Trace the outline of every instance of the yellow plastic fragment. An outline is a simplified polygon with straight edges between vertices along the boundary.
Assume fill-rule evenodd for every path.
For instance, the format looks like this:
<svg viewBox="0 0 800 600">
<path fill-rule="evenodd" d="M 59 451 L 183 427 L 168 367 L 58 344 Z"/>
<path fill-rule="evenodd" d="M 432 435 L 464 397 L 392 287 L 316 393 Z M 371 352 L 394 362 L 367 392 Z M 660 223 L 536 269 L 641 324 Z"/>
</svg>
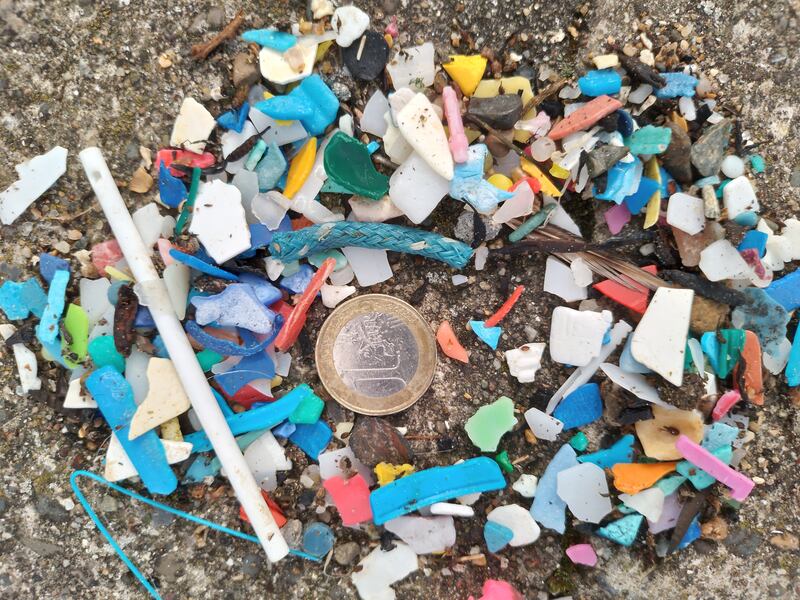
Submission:
<svg viewBox="0 0 800 600">
<path fill-rule="evenodd" d="M 458 85 L 462 92 L 466 96 L 472 96 L 481 81 L 487 65 L 487 59 L 479 55 L 468 56 L 462 55 L 450 55 L 451 62 L 442 65 L 445 70 L 448 74 Z"/>
<path fill-rule="evenodd" d="M 278 375 L 275 375 L 271 381 L 271 388 L 273 389 L 278 387 L 282 384 L 283 380 L 282 376 Z"/>
<path fill-rule="evenodd" d="M 484 98 L 497 96 L 500 92 L 501 85 L 504 94 L 521 94 L 523 106 L 534 97 L 530 82 L 527 78 L 518 76 L 496 79 L 486 79 L 481 81 L 478 85 L 473 95 L 475 97 Z M 515 130 L 514 135 L 515 141 L 524 142 L 528 141 L 532 135 L 530 132 L 522 130 Z M 536 108 L 530 110 L 521 117 L 523 120 L 530 119 L 536 116 Z"/>
<path fill-rule="evenodd" d="M 183 436 L 181 431 L 178 417 L 173 417 L 173 418 L 165 422 L 160 425 L 161 438 L 167 440 L 181 442 L 183 441 Z"/>
<path fill-rule="evenodd" d="M 500 189 L 506 191 L 513 185 L 513 181 L 505 175 L 498 173 L 492 175 L 488 178 L 488 182 Z"/>
<path fill-rule="evenodd" d="M 652 226 L 658 221 L 661 203 L 661 176 L 659 166 L 655 157 L 652 157 L 645 165 L 644 172 L 645 176 L 658 182 L 659 186 L 649 200 L 646 209 L 644 228 L 646 229 Z"/>
<path fill-rule="evenodd" d="M 529 160 L 522 159 L 520 165 L 523 171 L 540 182 L 542 193 L 555 198 L 559 197 L 563 194 L 544 173 L 539 168 L 539 167 Z"/>
<path fill-rule="evenodd" d="M 126 273 L 112 266 L 109 265 L 105 267 L 105 273 L 110 277 L 115 280 L 124 281 L 133 281 L 132 277 Z"/>
<path fill-rule="evenodd" d="M 673 111 L 670 116 L 671 120 L 680 127 L 686 132 L 688 132 L 688 124 L 685 118 L 677 112 Z"/>
<path fill-rule="evenodd" d="M 395 465 L 390 463 L 382 462 L 373 467 L 376 474 L 379 485 L 382 486 L 392 482 L 397 478 L 407 475 L 414 472 L 414 468 L 411 464 Z"/>
<path fill-rule="evenodd" d="M 290 199 L 297 193 L 310 174 L 316 158 L 317 142 L 316 137 L 311 137 L 292 160 L 288 171 L 286 185 L 284 191 L 284 195 Z"/>
<path fill-rule="evenodd" d="M 559 179 L 567 179 L 570 175 L 570 171 L 566 169 L 555 163 L 553 163 L 550 169 L 550 174 Z"/>
<path fill-rule="evenodd" d="M 316 54 L 315 59 L 315 63 L 321 60 L 325 55 L 327 53 L 333 42 L 333 40 L 329 40 L 324 42 L 323 42 L 318 45 Z"/>
</svg>

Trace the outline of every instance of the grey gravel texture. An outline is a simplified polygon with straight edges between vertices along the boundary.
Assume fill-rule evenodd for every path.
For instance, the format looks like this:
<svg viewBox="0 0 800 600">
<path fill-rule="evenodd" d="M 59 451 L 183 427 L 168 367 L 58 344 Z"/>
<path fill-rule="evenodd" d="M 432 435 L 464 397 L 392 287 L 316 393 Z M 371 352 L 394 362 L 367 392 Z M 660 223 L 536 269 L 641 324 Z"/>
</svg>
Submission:
<svg viewBox="0 0 800 600">
<path fill-rule="evenodd" d="M 218 31 L 241 8 L 248 27 L 285 26 L 303 14 L 304 4 L 295 0 L 220 2 L 0 0 L 0 189 L 14 181 L 13 165 L 60 144 L 70 149 L 67 175 L 12 226 L 0 228 L 0 279 L 33 275 L 38 252 L 55 250 L 67 257 L 110 236 L 80 169 L 76 153 L 89 144 L 100 144 L 118 181 L 125 185 L 139 162 L 139 145 L 155 150 L 166 145 L 180 99 L 189 94 L 203 101 L 215 115 L 228 107 L 233 90 L 228 72 L 242 41 L 227 42 L 204 63 L 191 59 L 188 48 Z M 386 1 L 366 6 L 380 25 L 396 13 L 405 45 L 432 39 L 443 56 L 453 51 L 451 35 L 497 50 L 506 46 L 523 56 L 522 72 L 531 75 L 544 64 L 569 77 L 591 52 L 600 53 L 607 38 L 633 43 L 644 30 L 654 40 L 681 40 L 680 27 L 694 26 L 687 38 L 699 49 L 695 57 L 720 88 L 723 103 L 740 116 L 745 129 L 761 146 L 768 167 L 755 181 L 765 213 L 777 219 L 797 215 L 800 170 L 799 1 L 603 0 L 541 2 L 484 0 Z M 761 426 L 741 468 L 763 481 L 738 513 L 722 512 L 730 527 L 725 541 L 703 540 L 666 559 L 656 558 L 651 539 L 628 550 L 592 537 L 601 560 L 595 569 L 575 568 L 563 560 L 563 538 L 546 532 L 535 545 L 488 557 L 486 567 L 458 560 L 482 546 L 482 517 L 492 505 L 529 502 L 510 490 L 485 496 L 476 506 L 479 519 L 458 522 L 458 541 L 450 554 L 420 558 L 420 571 L 394 586 L 400 599 L 454 599 L 477 595 L 488 576 L 512 581 L 529 599 L 571 594 L 575 598 L 788 598 L 800 596 L 798 551 L 770 542 L 777 533 L 800 534 L 797 506 L 798 412 L 781 381 L 767 375 L 768 397 L 765 407 L 747 412 Z M 141 599 L 146 596 L 74 502 L 68 476 L 76 467 L 100 471 L 109 431 L 90 413 L 64 412 L 60 407 L 65 385 L 62 372 L 41 361 L 43 391 L 20 397 L 9 351 L 0 350 L 0 597 Z M 449 268 L 420 260 L 394 258 L 396 277 L 372 290 L 411 299 L 432 325 L 449 318 L 473 353 L 469 367 L 443 359 L 429 393 L 406 413 L 389 418 L 393 424 L 407 426 L 419 469 L 476 454 L 463 431 L 464 421 L 480 406 L 506 393 L 522 408 L 542 406 L 567 373 L 546 359 L 535 384 L 522 386 L 509 376 L 500 352 L 493 353 L 462 329 L 466 320 L 492 312 L 516 283 L 530 289 L 504 323 L 503 349 L 547 339 L 550 313 L 559 300 L 541 292 L 544 258 L 532 257 L 493 262 L 483 273 L 468 269 L 469 284 L 454 289 Z M 255 546 L 176 519 L 167 514 L 86 484 L 89 496 L 125 548 L 168 598 L 356 598 L 348 576 L 353 566 L 332 561 L 326 568 L 291 559 L 270 567 Z M 377 530 L 342 530 L 332 508 L 317 515 L 298 480 L 308 460 L 292 447 L 287 452 L 296 465 L 275 495 L 290 519 L 331 521 L 339 536 L 337 543 L 358 542 L 362 557 L 378 542 Z M 181 487 L 167 502 L 229 526 L 239 527 L 238 507 L 230 489 L 219 478 L 210 486 Z M 527 445 L 520 427 L 503 442 L 512 459 L 526 457 L 517 470 L 540 475 L 558 446 L 552 444 Z M 310 339 L 297 347 L 291 381 L 305 381 L 320 389 L 312 359 L 313 335 L 327 312 L 317 304 L 310 315 Z M 431 223 L 450 234 L 459 209 L 452 203 L 436 211 Z M 593 448 L 606 443 L 604 423 L 585 429 Z M 122 192 L 132 209 L 153 198 Z M 326 414 L 330 420 L 342 419 L 342 410 L 330 400 Z M 436 450 L 440 437 L 452 440 L 453 450 Z M 602 217 L 582 216 L 588 232 Z M 534 341 L 525 334 L 526 325 L 539 332 Z M 158 65 L 161 54 L 173 63 L 166 69 Z"/>
</svg>

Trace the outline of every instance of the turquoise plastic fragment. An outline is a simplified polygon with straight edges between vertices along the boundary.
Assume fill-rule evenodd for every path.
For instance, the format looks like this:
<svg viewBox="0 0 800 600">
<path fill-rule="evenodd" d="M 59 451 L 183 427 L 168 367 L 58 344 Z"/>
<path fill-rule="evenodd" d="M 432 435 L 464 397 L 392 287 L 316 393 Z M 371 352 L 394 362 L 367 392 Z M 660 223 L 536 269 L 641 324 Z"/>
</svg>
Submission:
<svg viewBox="0 0 800 600">
<path fill-rule="evenodd" d="M 482 214 L 487 214 L 493 211 L 501 201 L 510 199 L 514 195 L 493 185 L 483 178 L 485 161 L 489 152 L 486 144 L 474 144 L 468 147 L 468 156 L 466 162 L 455 164 L 454 175 L 450 185 L 450 196 L 469 204 L 477 211 Z"/>
<path fill-rule="evenodd" d="M 757 154 L 753 154 L 748 156 L 751 168 L 753 172 L 758 174 L 765 172 L 765 160 L 761 155 Z"/>
<path fill-rule="evenodd" d="M 724 329 L 707 333 L 702 334 L 700 342 L 702 350 L 706 354 L 713 369 L 717 376 L 724 379 L 728 376 L 740 359 L 745 340 L 745 331 L 740 329 Z"/>
<path fill-rule="evenodd" d="M 120 373 L 109 365 L 93 372 L 86 380 L 86 386 L 112 430 L 116 435 L 126 454 L 133 464 L 143 483 L 150 493 L 168 495 L 176 489 L 178 481 L 167 460 L 163 445 L 155 431 L 151 430 L 129 441 L 130 423 L 137 409 L 130 384 L 124 378 Z"/>
<path fill-rule="evenodd" d="M 496 349 L 503 329 L 500 326 L 486 327 L 484 321 L 470 320 L 469 323 L 471 329 L 477 337 L 493 349 Z"/>
<path fill-rule="evenodd" d="M 169 250 L 170 257 L 176 261 L 186 265 L 198 271 L 211 276 L 231 281 L 238 281 L 237 276 L 229 272 L 219 268 L 192 255 L 180 251 L 173 248 Z"/>
<path fill-rule="evenodd" d="M 309 554 L 318 558 L 321 558 L 328 554 L 334 543 L 334 535 L 330 527 L 321 522 L 314 522 L 307 527 L 303 535 L 302 542 L 303 550 Z"/>
<path fill-rule="evenodd" d="M 787 327 L 790 317 L 789 312 L 762 289 L 754 288 L 747 288 L 741 291 L 749 297 L 750 302 L 736 307 L 732 313 L 732 322 L 738 328 L 754 332 L 758 337 L 764 352 L 773 356 L 779 355 L 782 342 L 787 336 Z"/>
<path fill-rule="evenodd" d="M 679 72 L 667 72 L 660 75 L 666 80 L 666 86 L 654 90 L 655 97 L 659 99 L 673 98 L 682 96 L 691 97 L 695 96 L 698 79 L 692 76 Z"/>
<path fill-rule="evenodd" d="M 435 467 L 410 474 L 375 490 L 370 495 L 370 501 L 374 523 L 380 525 L 392 519 L 440 501 L 444 501 L 467 494 L 497 490 L 505 487 L 506 483 L 498 464 L 489 457 L 476 457 L 452 466 Z"/>
<path fill-rule="evenodd" d="M 321 135 L 336 117 L 339 109 L 339 101 L 330 89 L 317 74 L 313 74 L 304 80 L 288 94 L 284 96 L 277 96 L 257 103 L 254 107 L 274 119 L 283 120 L 299 120 L 309 134 L 314 136 Z"/>
<path fill-rule="evenodd" d="M 749 230 L 744 236 L 742 240 L 736 248 L 740 252 L 747 249 L 756 249 L 760 258 L 763 258 L 765 253 L 767 240 L 769 236 L 765 233 L 757 230 Z"/>
<path fill-rule="evenodd" d="M 665 497 L 673 494 L 686 481 L 686 477 L 679 475 L 670 475 L 659 480 L 653 487 L 660 489 L 664 493 Z"/>
<path fill-rule="evenodd" d="M 57 271 L 62 270 L 69 271 L 70 269 L 69 262 L 61 258 L 45 252 L 39 253 L 39 271 L 43 279 L 49 284 Z M 31 279 L 34 283 L 38 284 L 35 280 Z M 43 290 L 41 295 L 44 296 Z"/>
<path fill-rule="evenodd" d="M 0 286 L 0 308 L 9 320 L 18 320 L 25 319 L 32 313 L 37 317 L 41 317 L 47 304 L 47 296 L 39 283 L 33 278 L 22 282 L 6 281 Z"/>
<path fill-rule="evenodd" d="M 294 46 L 296 43 L 296 37 L 289 33 L 271 29 L 246 30 L 242 35 L 242 39 L 250 43 L 255 43 L 263 47 L 267 47 L 282 53 Z"/>
<path fill-rule="evenodd" d="M 770 285 L 765 288 L 765 292 L 776 302 L 782 306 L 786 311 L 793 311 L 800 307 L 800 270 L 796 270 L 791 273 L 773 281 Z"/>
<path fill-rule="evenodd" d="M 288 418 L 306 396 L 315 395 L 312 389 L 306 384 L 301 384 L 280 398 L 270 403 L 261 405 L 244 412 L 226 418 L 226 422 L 232 433 L 236 436 L 252 431 L 270 429 Z M 207 435 L 202 430 L 185 436 L 183 440 L 193 444 L 192 452 L 196 453 L 210 451 L 212 447 Z"/>
<path fill-rule="evenodd" d="M 657 127 L 652 125 L 648 125 L 633 132 L 631 136 L 625 139 L 624 143 L 632 154 L 637 155 L 651 155 L 663 153 L 669 145 L 671 139 L 672 131 L 669 127 Z"/>
<path fill-rule="evenodd" d="M 323 185 L 321 189 L 322 192 L 334 194 L 348 194 L 352 193 L 349 190 L 333 181 L 331 179 L 327 179 Z"/>
<path fill-rule="evenodd" d="M 700 538 L 702 533 L 701 527 L 699 523 L 699 516 L 696 516 L 692 521 L 689 527 L 677 547 L 678 550 L 684 549 L 696 540 Z"/>
<path fill-rule="evenodd" d="M 544 527 L 561 533 L 565 531 L 566 503 L 557 495 L 557 475 L 562 471 L 578 465 L 576 454 L 572 447 L 565 444 L 558 451 L 548 465 L 538 483 L 535 496 L 530 511 L 534 519 Z"/>
<path fill-rule="evenodd" d="M 632 188 L 636 182 L 637 176 L 637 170 L 640 176 L 643 169 L 642 163 L 639 159 L 629 162 L 618 161 L 608 172 L 606 188 L 602 192 L 598 192 L 595 186 L 594 197 L 600 200 L 614 201 L 617 204 L 621 204 L 625 198 L 633 191 Z"/>
<path fill-rule="evenodd" d="M 310 425 L 319 421 L 324 408 L 325 404 L 318 396 L 306 396 L 289 417 L 289 421 L 294 424 L 305 424 Z"/>
<path fill-rule="evenodd" d="M 581 452 L 585 451 L 588 446 L 588 439 L 584 433 L 579 431 L 568 442 L 577 452 Z"/>
<path fill-rule="evenodd" d="M 615 464 L 624 463 L 632 463 L 634 455 L 633 446 L 635 437 L 631 434 L 627 434 L 617 441 L 609 448 L 578 457 L 579 463 L 593 463 L 605 469 L 611 469 Z"/>
<path fill-rule="evenodd" d="M 710 426 L 707 426 L 701 446 L 707 450 L 712 452 L 721 447 L 731 444 L 739 436 L 739 429 L 720 422 L 717 422 Z"/>
<path fill-rule="evenodd" d="M 334 271 L 338 271 L 347 266 L 348 262 L 343 253 L 338 250 L 333 249 L 312 254 L 308 256 L 308 263 L 318 268 L 321 267 L 322 263 L 328 258 L 333 258 L 336 262 L 334 269 Z"/>
<path fill-rule="evenodd" d="M 489 552 L 496 553 L 505 548 L 514 536 L 513 530 L 499 523 L 492 521 L 487 521 L 484 526 L 483 535 Z"/>
<path fill-rule="evenodd" d="M 720 178 L 716 175 L 712 175 L 696 180 L 694 184 L 696 187 L 700 188 L 704 187 L 708 185 L 715 186 L 720 184 L 721 182 Z"/>
<path fill-rule="evenodd" d="M 264 154 L 254 169 L 258 177 L 259 192 L 266 192 L 275 188 L 286 170 L 287 164 L 285 157 L 275 142 L 271 140 Z"/>
<path fill-rule="evenodd" d="M 746 211 L 738 214 L 733 220 L 737 225 L 744 227 L 755 227 L 758 222 L 760 217 L 756 212 L 750 211 Z"/>
<path fill-rule="evenodd" d="M 220 473 L 221 467 L 221 463 L 216 455 L 212 453 L 198 455 L 183 477 L 182 482 L 187 483 L 200 483 L 207 477 L 213 477 Z M 243 451 L 252 443 L 262 435 L 267 430 L 256 430 L 235 438 L 239 448 Z"/>
<path fill-rule="evenodd" d="M 632 514 L 612 522 L 605 526 L 597 529 L 596 534 L 599 536 L 626 547 L 631 546 L 635 540 L 645 516 L 638 514 Z"/>
<path fill-rule="evenodd" d="M 44 343 L 51 343 L 55 341 L 59 333 L 59 322 L 64 311 L 66 288 L 69 281 L 70 275 L 69 271 L 62 270 L 55 273 L 49 287 L 47 297 L 47 304 L 42 314 L 41 319 L 37 327 L 36 332 L 37 338 Z"/>
<path fill-rule="evenodd" d="M 125 368 L 125 359 L 116 349 L 113 336 L 109 335 L 103 335 L 95 338 L 88 343 L 88 352 L 95 366 L 99 368 L 110 367 L 123 374 Z"/>
<path fill-rule="evenodd" d="M 606 69 L 589 71 L 586 75 L 578 79 L 578 83 L 581 93 L 590 97 L 597 97 L 605 94 L 610 95 L 616 94 L 620 91 L 622 82 L 621 76 L 611 67 Z"/>
<path fill-rule="evenodd" d="M 251 150 L 246 159 L 244 166 L 245 170 L 253 171 L 263 156 L 268 146 L 264 140 L 259 138 L 255 145 Z"/>
<path fill-rule="evenodd" d="M 322 420 L 318 420 L 317 422 L 310 424 L 295 423 L 296 430 L 289 436 L 289 440 L 296 445 L 312 459 L 317 460 L 320 453 L 326 449 L 332 437 L 332 431 L 328 425 Z"/>
<path fill-rule="evenodd" d="M 569 394 L 561 401 L 551 415 L 562 422 L 564 431 L 586 425 L 595 421 L 602 417 L 603 406 L 598 383 L 587 383 L 577 388 Z"/>
<path fill-rule="evenodd" d="M 788 358 L 785 372 L 787 383 L 791 388 L 800 385 L 800 327 L 798 327 L 795 333 L 791 349 Z"/>
<path fill-rule="evenodd" d="M 676 467 L 676 471 L 688 479 L 696 489 L 702 490 L 713 484 L 717 479 L 696 466 L 689 462 L 684 460 L 679 462 Z M 731 445 L 726 445 L 713 450 L 711 453 L 726 464 L 730 464 L 733 451 Z"/>
</svg>

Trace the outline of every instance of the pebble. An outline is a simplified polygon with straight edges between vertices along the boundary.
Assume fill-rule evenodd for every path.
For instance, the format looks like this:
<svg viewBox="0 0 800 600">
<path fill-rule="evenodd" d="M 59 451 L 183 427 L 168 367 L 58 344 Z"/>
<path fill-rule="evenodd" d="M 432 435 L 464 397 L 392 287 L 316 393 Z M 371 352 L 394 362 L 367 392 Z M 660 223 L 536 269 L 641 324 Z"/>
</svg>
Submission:
<svg viewBox="0 0 800 600">
<path fill-rule="evenodd" d="M 382 461 L 393 464 L 413 464 L 413 456 L 407 441 L 400 433 L 385 420 L 377 417 L 362 416 L 358 418 L 349 438 L 349 445 L 355 456 L 366 465 L 373 467 Z"/>
<path fill-rule="evenodd" d="M 353 564 L 360 555 L 360 545 L 356 542 L 347 542 L 335 546 L 333 557 L 337 564 L 341 566 L 348 566 Z"/>
<path fill-rule="evenodd" d="M 724 154 L 728 147 L 732 126 L 731 120 L 724 119 L 706 130 L 703 134 L 691 147 L 691 161 L 701 175 L 706 176 L 716 175 L 719 171 L 724 158 Z"/>
<path fill-rule="evenodd" d="M 475 97 L 470 101 L 468 109 L 468 114 L 473 115 L 495 128 L 501 130 L 505 130 L 512 129 L 521 116 L 523 107 L 522 100 L 520 96 L 516 94 L 504 94 L 486 98 Z"/>
</svg>

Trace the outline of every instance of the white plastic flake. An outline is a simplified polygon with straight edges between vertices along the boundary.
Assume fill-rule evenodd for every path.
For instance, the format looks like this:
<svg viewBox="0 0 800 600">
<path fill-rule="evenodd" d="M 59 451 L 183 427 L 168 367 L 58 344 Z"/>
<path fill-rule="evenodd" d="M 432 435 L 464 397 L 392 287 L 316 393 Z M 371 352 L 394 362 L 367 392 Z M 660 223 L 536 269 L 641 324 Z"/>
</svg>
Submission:
<svg viewBox="0 0 800 600">
<path fill-rule="evenodd" d="M 35 353 L 22 343 L 15 343 L 12 348 L 23 393 L 41 389 L 41 381 L 38 375 L 38 366 Z M 5 341 L 16 332 L 16 328 L 12 325 L 8 324 L 0 324 L 0 333 Z"/>
<path fill-rule="evenodd" d="M 392 550 L 383 551 L 379 545 L 359 563 L 359 569 L 352 574 L 351 579 L 362 600 L 395 600 L 396 594 L 391 585 L 403 579 L 418 569 L 418 561 L 417 554 L 406 544 L 402 542 L 397 542 Z"/>
<path fill-rule="evenodd" d="M 105 459 L 104 477 L 109 481 L 114 482 L 139 475 L 118 439 L 116 434 L 112 433 Z M 191 455 L 192 443 L 161 439 L 161 441 L 169 464 L 175 464 L 187 459 Z"/>
<path fill-rule="evenodd" d="M 497 523 L 511 529 L 514 535 L 509 544 L 511 546 L 522 546 L 530 544 L 534 542 L 539 538 L 540 532 L 539 526 L 533 518 L 529 510 L 516 504 L 512 504 L 499 507 L 495 509 L 487 516 L 487 520 Z"/>
<path fill-rule="evenodd" d="M 541 366 L 541 362 L 546 344 L 544 343 L 528 343 L 518 348 L 506 351 L 505 356 L 511 375 L 517 378 L 520 383 L 529 383 L 534 381 L 537 372 Z"/>
<path fill-rule="evenodd" d="M 725 238 L 712 243 L 701 251 L 699 265 L 700 269 L 709 281 L 720 281 L 728 279 L 736 279 L 745 278 L 750 268 L 732 243 Z"/>
<path fill-rule="evenodd" d="M 341 47 L 349 47 L 353 42 L 364 34 L 370 23 L 370 17 L 365 12 L 353 5 L 346 5 L 336 9 L 331 20 L 331 25 L 334 31 L 337 35 L 336 40 L 337 44 Z"/>
<path fill-rule="evenodd" d="M 600 354 L 604 337 L 612 322 L 612 315 L 610 311 L 597 312 L 591 311 L 579 311 L 563 306 L 555 307 L 552 315 L 549 351 L 552 359 L 556 362 L 577 366 L 584 366 Z"/>
<path fill-rule="evenodd" d="M 386 250 L 355 247 L 346 247 L 341 249 L 354 273 L 359 285 L 363 287 L 367 287 L 387 280 L 392 277 L 393 273 L 389 264 Z"/>
<path fill-rule="evenodd" d="M 392 79 L 392 83 L 395 89 L 406 87 L 418 90 L 431 86 L 435 78 L 434 46 L 430 41 L 418 46 L 404 49 L 396 54 L 387 64 L 386 69 Z"/>
<path fill-rule="evenodd" d="M 704 203 L 702 198 L 683 193 L 680 192 L 670 195 L 667 211 L 667 223 L 690 235 L 694 235 L 703 231 L 705 224 Z"/>
<path fill-rule="evenodd" d="M 288 50 L 282 53 L 265 47 L 260 50 L 259 57 L 260 71 L 264 78 L 273 83 L 283 85 L 298 81 L 310 75 L 312 71 L 317 51 L 317 43 L 303 44 L 298 43 Z"/>
<path fill-rule="evenodd" d="M 198 154 L 204 151 L 207 139 L 216 125 L 216 121 L 209 111 L 201 104 L 192 98 L 187 96 L 183 101 L 171 133 L 170 146 L 181 148 Z"/>
<path fill-rule="evenodd" d="M 581 286 L 576 283 L 572 269 L 557 258 L 551 256 L 546 259 L 546 267 L 543 287 L 543 291 L 556 295 L 566 302 L 573 302 L 585 299 L 588 297 L 586 286 Z"/>
<path fill-rule="evenodd" d="M 556 441 L 558 434 L 563 430 L 563 423 L 559 420 L 549 415 L 534 407 L 525 411 L 524 416 L 528 425 L 537 439 L 541 439 L 549 441 Z"/>
<path fill-rule="evenodd" d="M 557 476 L 557 495 L 566 503 L 570 510 L 579 520 L 592 523 L 599 523 L 612 509 L 605 472 L 601 467 L 592 463 L 583 463 L 559 472 Z"/>
<path fill-rule="evenodd" d="M 384 116 L 390 109 L 389 103 L 386 97 L 380 90 L 376 90 L 370 98 L 364 108 L 363 115 L 360 121 L 360 128 L 366 133 L 372 134 L 379 137 L 383 137 L 387 130 L 387 124 Z"/>
<path fill-rule="evenodd" d="M 14 222 L 30 205 L 50 188 L 66 171 L 67 149 L 57 146 L 46 153 L 35 157 L 28 161 L 16 165 L 18 180 L 0 194 L 0 222 L 4 225 L 8 225 Z"/>
<path fill-rule="evenodd" d="M 220 264 L 234 257 L 250 248 L 250 234 L 245 217 L 245 212 L 241 202 L 241 192 L 234 186 L 218 180 L 208 183 L 201 183 L 195 203 L 189 232 L 195 234 L 213 259 Z"/>
<path fill-rule="evenodd" d="M 407 543 L 414 552 L 419 555 L 441 552 L 454 545 L 456 540 L 456 532 L 452 516 L 434 516 L 430 517 L 412 516 L 401 516 L 388 521 L 384 525 L 385 529 L 397 535 L 403 542 Z"/>
<path fill-rule="evenodd" d="M 635 510 L 646 517 L 650 522 L 657 522 L 660 518 L 663 510 L 665 498 L 664 492 L 660 488 L 653 487 L 632 495 L 621 493 L 618 498 L 627 506 Z"/>
<path fill-rule="evenodd" d="M 747 177 L 742 175 L 729 182 L 723 189 L 723 201 L 724 205 L 727 210 L 729 219 L 733 219 L 741 213 L 750 211 L 759 212 L 759 204 L 751 183 Z"/>
<path fill-rule="evenodd" d="M 389 194 L 394 205 L 399 209 L 415 224 L 419 224 L 430 215 L 449 191 L 449 181 L 436 172 L 419 154 L 412 152 L 408 157 L 392 175 L 389 182 Z"/>
<path fill-rule="evenodd" d="M 129 438 L 132 440 L 161 424 L 188 411 L 191 405 L 171 360 L 157 357 L 151 357 L 147 367 L 148 393 L 131 420 Z"/>
</svg>

